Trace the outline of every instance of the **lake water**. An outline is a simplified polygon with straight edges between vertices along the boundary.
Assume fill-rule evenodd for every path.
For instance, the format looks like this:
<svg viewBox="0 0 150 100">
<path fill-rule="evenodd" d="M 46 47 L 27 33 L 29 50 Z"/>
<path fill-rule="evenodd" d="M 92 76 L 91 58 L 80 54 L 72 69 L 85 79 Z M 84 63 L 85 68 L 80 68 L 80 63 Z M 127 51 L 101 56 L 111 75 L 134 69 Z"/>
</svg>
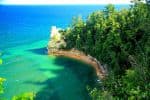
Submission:
<svg viewBox="0 0 150 100">
<path fill-rule="evenodd" d="M 87 85 L 91 85 L 95 83 L 96 79 L 95 72 L 90 66 L 78 61 L 71 59 L 63 57 L 48 56 L 46 48 L 49 39 L 50 33 L 50 27 L 54 25 L 58 27 L 64 28 L 70 25 L 73 16 L 82 15 L 85 20 L 87 15 L 92 12 L 96 10 L 100 10 L 104 9 L 105 5 L 88 5 L 84 6 L 80 5 L 68 6 L 57 6 L 59 5 L 51 6 L 7 6 L 1 5 L 0 8 L 0 52 L 2 53 L 1 58 L 3 59 L 3 63 L 0 67 L 0 77 L 6 78 L 4 85 L 5 93 L 2 95 L 0 95 L 0 99 L 5 98 L 9 100 L 13 95 L 19 95 L 23 93 L 32 92 L 37 94 L 36 99 L 39 100 L 86 100 L 90 99 L 88 92 L 86 89 Z M 123 8 L 127 8 L 129 5 L 117 5 L 116 8 L 118 9 Z"/>
</svg>

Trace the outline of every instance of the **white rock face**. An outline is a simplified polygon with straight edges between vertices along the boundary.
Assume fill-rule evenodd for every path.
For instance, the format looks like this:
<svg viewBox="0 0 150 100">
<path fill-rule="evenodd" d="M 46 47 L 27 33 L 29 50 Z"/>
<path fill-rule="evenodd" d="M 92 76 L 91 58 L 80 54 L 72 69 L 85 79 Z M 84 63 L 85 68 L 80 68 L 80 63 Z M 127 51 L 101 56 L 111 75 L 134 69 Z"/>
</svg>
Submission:
<svg viewBox="0 0 150 100">
<path fill-rule="evenodd" d="M 50 35 L 51 34 L 50 36 L 52 37 L 56 35 L 61 35 L 59 33 L 59 29 L 56 28 L 56 26 L 52 26 L 51 29 Z"/>
</svg>

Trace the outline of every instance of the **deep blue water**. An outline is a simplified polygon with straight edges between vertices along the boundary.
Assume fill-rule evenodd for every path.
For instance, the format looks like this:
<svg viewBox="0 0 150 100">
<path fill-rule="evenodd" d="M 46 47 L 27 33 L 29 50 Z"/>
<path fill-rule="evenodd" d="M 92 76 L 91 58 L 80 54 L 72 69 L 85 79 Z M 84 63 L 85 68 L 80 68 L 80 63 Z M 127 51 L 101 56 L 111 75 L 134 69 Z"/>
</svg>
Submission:
<svg viewBox="0 0 150 100">
<path fill-rule="evenodd" d="M 19 45 L 29 43 L 38 41 L 43 39 L 48 40 L 49 38 L 50 27 L 54 25 L 58 27 L 64 28 L 68 26 L 71 22 L 72 21 L 72 17 L 75 16 L 81 15 L 84 19 L 88 16 L 88 14 L 96 10 L 103 10 L 106 5 L 79 5 L 67 6 L 63 5 L 63 6 L 58 5 L 52 6 L 7 6 L 1 5 L 0 8 L 0 51 L 2 51 L 7 48 L 13 47 Z M 117 10 L 118 9 L 123 8 L 127 8 L 130 6 L 128 5 L 116 5 Z"/>
</svg>

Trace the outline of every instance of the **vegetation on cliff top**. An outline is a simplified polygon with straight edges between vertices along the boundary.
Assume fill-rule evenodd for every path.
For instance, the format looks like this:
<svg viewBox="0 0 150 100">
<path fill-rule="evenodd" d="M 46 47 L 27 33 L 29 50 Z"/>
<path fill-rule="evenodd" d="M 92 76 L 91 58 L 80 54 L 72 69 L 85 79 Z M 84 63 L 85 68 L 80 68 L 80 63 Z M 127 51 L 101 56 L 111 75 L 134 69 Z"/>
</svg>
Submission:
<svg viewBox="0 0 150 100">
<path fill-rule="evenodd" d="M 48 47 L 49 51 L 52 51 L 65 48 L 66 46 L 66 44 L 63 38 L 63 35 L 59 33 L 57 34 L 52 33 L 50 34 L 54 34 L 50 39 L 49 44 L 48 42 Z M 60 30 L 60 32 L 61 32 L 61 31 Z"/>
<path fill-rule="evenodd" d="M 64 35 L 64 39 L 67 45 L 65 49 L 75 48 L 93 56 L 106 65 L 109 71 L 108 77 L 102 82 L 101 86 L 94 89 L 90 93 L 94 100 L 98 100 L 103 98 L 114 99 L 150 99 L 150 72 L 149 74 L 150 66 L 150 7 L 149 3 L 142 3 L 139 1 L 135 0 L 133 5 L 128 9 L 116 10 L 113 5 L 109 5 L 102 11 L 98 11 L 94 12 L 88 16 L 87 20 L 85 22 L 80 16 L 74 19 L 70 28 L 62 31 L 61 33 Z"/>
</svg>

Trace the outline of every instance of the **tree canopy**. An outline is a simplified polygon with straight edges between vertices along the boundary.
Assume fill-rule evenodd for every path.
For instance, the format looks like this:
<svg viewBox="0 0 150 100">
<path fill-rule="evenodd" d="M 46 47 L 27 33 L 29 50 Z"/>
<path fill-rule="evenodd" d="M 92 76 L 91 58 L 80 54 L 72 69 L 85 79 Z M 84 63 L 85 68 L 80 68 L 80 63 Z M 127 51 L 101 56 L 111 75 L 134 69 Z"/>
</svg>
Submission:
<svg viewBox="0 0 150 100">
<path fill-rule="evenodd" d="M 109 71 L 108 77 L 101 83 L 103 83 L 102 87 L 104 88 L 95 89 L 96 92 L 91 93 L 99 98 L 100 94 L 106 94 L 113 98 L 122 99 L 149 99 L 150 95 L 150 75 L 148 71 L 150 70 L 149 65 L 150 67 L 150 10 L 149 1 L 147 0 L 145 4 L 138 0 L 134 0 L 134 5 L 127 9 L 116 10 L 113 5 L 109 5 L 102 11 L 97 11 L 92 13 L 88 17 L 85 22 L 81 17 L 74 18 L 70 28 L 65 30 L 65 41 L 67 45 L 66 49 L 75 48 L 84 52 L 96 58 L 104 64 L 106 64 Z M 99 92 L 103 89 L 104 91 Z"/>
</svg>

